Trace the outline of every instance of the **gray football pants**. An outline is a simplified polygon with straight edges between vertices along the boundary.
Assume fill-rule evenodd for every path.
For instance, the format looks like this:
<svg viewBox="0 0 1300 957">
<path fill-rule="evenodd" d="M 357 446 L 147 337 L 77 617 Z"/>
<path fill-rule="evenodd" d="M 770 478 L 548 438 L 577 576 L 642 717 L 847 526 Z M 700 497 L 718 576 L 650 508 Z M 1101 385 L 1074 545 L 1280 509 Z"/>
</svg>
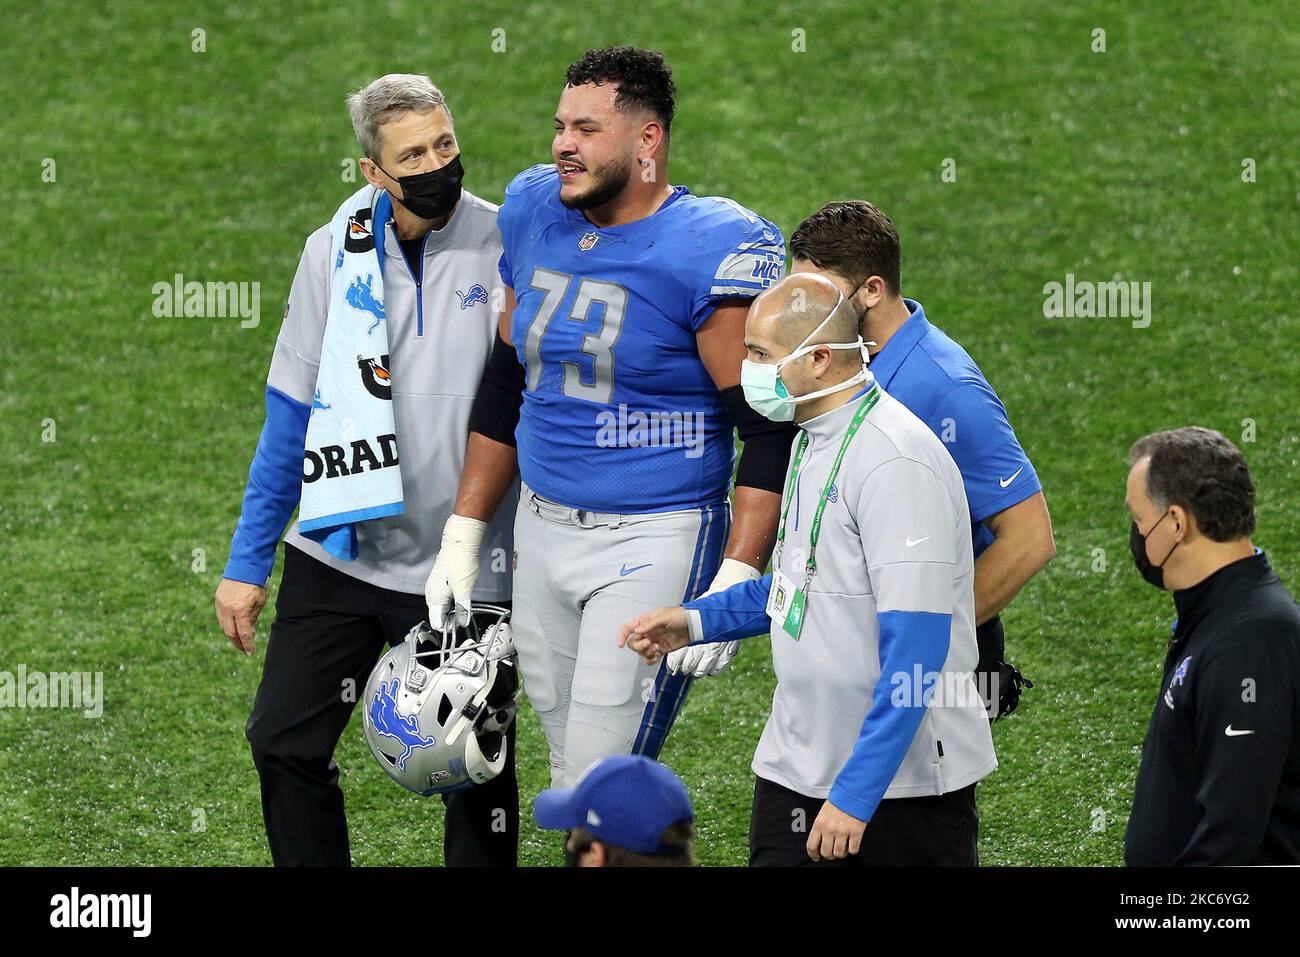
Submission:
<svg viewBox="0 0 1300 957">
<path fill-rule="evenodd" d="M 728 503 L 681 511 L 628 515 L 586 512 L 549 502 L 522 486 L 514 533 L 516 555 L 512 623 L 526 693 L 548 739 L 552 786 L 572 787 L 584 770 L 604 756 L 632 753 L 656 759 L 693 679 L 667 673 L 666 662 L 650 667 L 637 653 L 617 645 L 618 630 L 627 621 L 643 612 L 696 598 L 708 588 L 720 563 L 731 525 Z"/>
</svg>

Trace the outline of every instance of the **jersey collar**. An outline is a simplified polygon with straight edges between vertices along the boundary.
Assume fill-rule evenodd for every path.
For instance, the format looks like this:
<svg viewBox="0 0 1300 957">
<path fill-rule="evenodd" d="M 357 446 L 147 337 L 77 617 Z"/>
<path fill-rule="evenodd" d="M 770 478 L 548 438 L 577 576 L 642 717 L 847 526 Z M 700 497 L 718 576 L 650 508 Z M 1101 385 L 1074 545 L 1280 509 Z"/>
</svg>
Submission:
<svg viewBox="0 0 1300 957">
<path fill-rule="evenodd" d="M 910 353 L 929 331 L 931 326 L 925 316 L 922 305 L 916 301 L 904 297 L 903 301 L 909 310 L 909 317 L 872 359 L 869 367 L 883 386 L 888 389 L 894 376 Z"/>
<path fill-rule="evenodd" d="M 628 236 L 636 233 L 648 224 L 659 225 L 658 217 L 685 196 L 690 195 L 688 186 L 673 186 L 671 195 L 650 215 L 630 222 L 608 227 L 600 227 L 590 222 L 581 210 L 567 207 L 560 201 L 558 186 L 553 196 L 553 204 L 563 212 L 576 233 L 580 235 L 590 232 L 613 237 Z"/>
</svg>

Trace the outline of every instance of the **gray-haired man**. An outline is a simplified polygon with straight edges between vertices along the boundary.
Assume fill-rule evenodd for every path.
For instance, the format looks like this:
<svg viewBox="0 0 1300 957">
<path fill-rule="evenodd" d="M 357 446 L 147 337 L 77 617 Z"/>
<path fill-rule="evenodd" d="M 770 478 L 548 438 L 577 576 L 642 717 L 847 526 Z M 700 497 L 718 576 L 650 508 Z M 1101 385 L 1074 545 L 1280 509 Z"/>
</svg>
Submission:
<svg viewBox="0 0 1300 957">
<path fill-rule="evenodd" d="M 246 729 L 259 773 L 267 834 L 275 864 L 347 864 L 351 861 L 342 792 L 332 754 L 363 686 L 385 645 L 399 641 L 425 615 L 424 589 L 441 528 L 450 515 L 463 461 L 470 410 L 500 319 L 492 294 L 501 247 L 495 206 L 461 189 L 460 149 L 445 98 L 426 76 L 397 74 L 381 77 L 348 99 L 367 185 L 335 258 L 330 225 L 315 230 L 308 239 L 293 284 L 266 385 L 267 420 L 251 468 L 230 559 L 216 594 L 217 617 L 230 641 L 252 655 L 255 623 L 266 597 L 276 544 L 299 504 L 304 482 L 400 466 L 401 503 L 394 514 L 366 519 L 361 513 L 347 527 L 353 548 L 349 554 L 302 524 L 303 515 L 285 537 L 285 566 L 261 684 Z M 391 400 L 394 435 L 380 436 L 376 447 L 348 440 L 347 409 L 334 410 L 330 395 L 322 395 L 331 281 L 346 252 L 377 255 L 378 281 L 360 281 L 346 295 L 353 307 L 373 309 L 376 325 L 385 325 L 387 348 L 358 358 L 355 373 L 371 395 Z M 447 796 L 446 862 L 453 865 L 514 865 L 517 856 L 518 800 L 511 728 L 505 772 L 493 781 Z M 512 499 L 487 526 L 476 601 L 504 604 L 510 597 Z M 344 415 L 338 444 L 314 448 L 307 429 L 313 415 Z"/>
</svg>

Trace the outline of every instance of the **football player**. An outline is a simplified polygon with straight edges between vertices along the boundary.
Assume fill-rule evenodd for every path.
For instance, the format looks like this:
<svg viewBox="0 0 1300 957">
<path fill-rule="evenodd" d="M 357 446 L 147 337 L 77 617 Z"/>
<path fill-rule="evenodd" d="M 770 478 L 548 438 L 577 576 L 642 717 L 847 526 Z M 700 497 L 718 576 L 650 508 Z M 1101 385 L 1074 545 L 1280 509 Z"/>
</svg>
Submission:
<svg viewBox="0 0 1300 957">
<path fill-rule="evenodd" d="M 506 291 L 499 336 L 471 416 L 466 465 L 426 591 L 432 621 L 465 614 L 478 571 L 478 547 L 487 522 L 518 474 L 523 481 L 515 525 L 514 630 L 526 691 L 548 738 L 553 786 L 571 787 L 590 763 L 614 753 L 656 756 L 695 676 L 718 673 L 737 648 L 687 649 L 655 667 L 615 643 L 621 623 L 646 610 L 759 577 L 769 558 L 794 427 L 761 419 L 746 403 L 739 383 L 747 303 L 784 273 L 785 242 L 777 226 L 726 198 L 697 196 L 667 180 L 675 91 L 670 69 L 657 52 L 620 46 L 588 52 L 569 68 L 556 114 L 551 164 L 531 167 L 509 183 L 499 221 L 504 246 L 499 269 Z M 728 501 L 736 429 L 745 443 L 735 479 L 734 522 Z"/>
</svg>

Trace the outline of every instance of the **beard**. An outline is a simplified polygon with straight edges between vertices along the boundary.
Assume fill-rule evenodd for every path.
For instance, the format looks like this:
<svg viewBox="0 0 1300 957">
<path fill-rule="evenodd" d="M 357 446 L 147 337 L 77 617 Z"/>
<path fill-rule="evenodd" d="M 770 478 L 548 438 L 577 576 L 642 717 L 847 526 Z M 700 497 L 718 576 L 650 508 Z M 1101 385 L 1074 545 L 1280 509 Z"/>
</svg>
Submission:
<svg viewBox="0 0 1300 957">
<path fill-rule="evenodd" d="M 619 196 L 626 188 L 632 177 L 634 162 L 629 158 L 621 162 L 612 162 L 598 170 L 587 170 L 594 181 L 593 185 L 584 193 L 566 199 L 561 192 L 561 201 L 567 208 L 581 210 L 594 208 L 602 206 Z"/>
</svg>

